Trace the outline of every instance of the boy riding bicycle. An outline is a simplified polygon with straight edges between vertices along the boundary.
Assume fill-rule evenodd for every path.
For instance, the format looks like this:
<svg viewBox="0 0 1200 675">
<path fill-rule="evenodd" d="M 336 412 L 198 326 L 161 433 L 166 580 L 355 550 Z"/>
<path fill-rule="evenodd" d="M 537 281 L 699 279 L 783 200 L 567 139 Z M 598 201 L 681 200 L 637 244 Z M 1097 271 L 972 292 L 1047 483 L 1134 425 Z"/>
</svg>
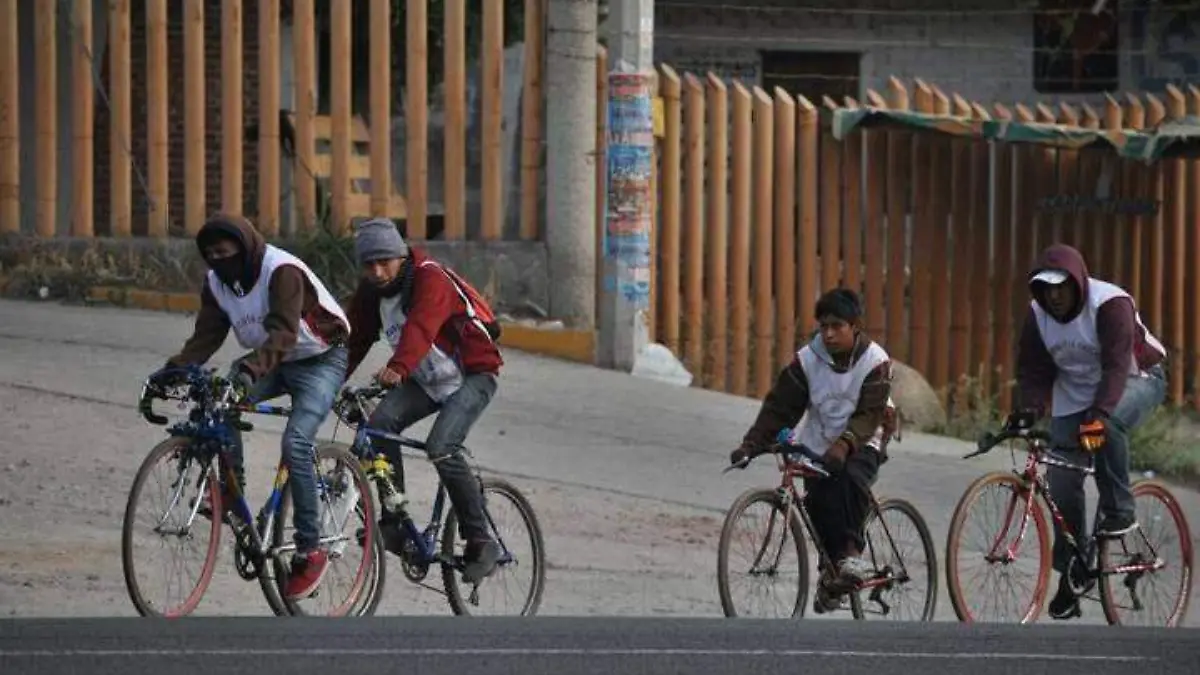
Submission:
<svg viewBox="0 0 1200 675">
<path fill-rule="evenodd" d="M 824 548 L 833 562 L 833 569 L 823 569 L 814 600 L 814 612 L 821 614 L 837 608 L 844 588 L 865 580 L 874 568 L 861 558 L 864 545 L 862 530 L 871 505 L 870 490 L 885 459 L 883 442 L 891 430 L 890 402 L 891 360 L 885 349 L 868 338 L 862 328 L 862 307 L 857 293 L 841 288 L 826 292 L 816 303 L 814 314 L 820 329 L 779 374 L 775 384 L 763 401 L 758 416 L 737 450 L 730 454 L 730 464 L 736 464 L 774 442 L 780 430 L 793 426 L 792 441 L 823 457 L 823 464 L 832 476 L 823 479 L 805 478 L 805 501 Z"/>
</svg>

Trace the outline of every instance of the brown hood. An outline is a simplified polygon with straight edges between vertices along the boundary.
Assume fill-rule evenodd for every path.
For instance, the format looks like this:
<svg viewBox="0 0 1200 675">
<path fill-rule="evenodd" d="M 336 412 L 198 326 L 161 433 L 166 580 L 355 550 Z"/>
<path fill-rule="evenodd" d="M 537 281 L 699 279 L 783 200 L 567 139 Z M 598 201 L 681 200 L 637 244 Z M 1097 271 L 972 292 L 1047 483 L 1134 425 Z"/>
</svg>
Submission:
<svg viewBox="0 0 1200 675">
<path fill-rule="evenodd" d="M 1082 255 L 1077 249 L 1065 244 L 1054 244 L 1044 250 L 1028 277 L 1031 291 L 1036 302 L 1049 314 L 1040 289 L 1043 284 L 1033 282 L 1033 277 L 1044 270 L 1059 270 L 1069 275 L 1079 289 L 1078 302 L 1067 316 L 1057 320 L 1065 324 L 1074 319 L 1083 308 L 1089 293 L 1089 280 L 1090 275 Z"/>
<path fill-rule="evenodd" d="M 266 246 L 265 241 L 248 219 L 242 216 L 222 213 L 210 217 L 196 235 L 196 243 L 202 255 L 205 246 L 216 238 L 228 238 L 234 240 L 242 250 L 245 264 L 241 280 L 242 287 L 248 290 L 254 286 L 260 273 Z"/>
</svg>

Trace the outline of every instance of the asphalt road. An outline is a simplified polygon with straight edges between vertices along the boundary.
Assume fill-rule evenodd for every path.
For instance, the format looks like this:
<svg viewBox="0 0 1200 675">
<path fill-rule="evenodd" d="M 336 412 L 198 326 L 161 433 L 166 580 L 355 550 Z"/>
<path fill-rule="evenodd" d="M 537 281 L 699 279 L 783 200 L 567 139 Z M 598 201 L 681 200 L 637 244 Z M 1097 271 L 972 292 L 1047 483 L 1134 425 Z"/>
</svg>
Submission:
<svg viewBox="0 0 1200 675">
<path fill-rule="evenodd" d="M 217 673 L 224 675 L 331 673 L 342 675 L 409 672 L 425 675 L 459 675 L 470 672 L 570 675 L 773 673 L 907 675 L 916 672 L 991 674 L 1013 673 L 1061 675 L 1123 673 L 1195 675 L 1200 654 L 1200 631 L 1097 630 L 1083 625 L 1012 626 L 902 623 L 787 622 L 708 619 L 539 617 L 530 619 L 382 618 L 351 620 L 235 618 L 196 618 L 171 622 L 136 619 L 14 620 L 0 622 L 0 673 L 27 675 L 119 675 Z"/>
</svg>

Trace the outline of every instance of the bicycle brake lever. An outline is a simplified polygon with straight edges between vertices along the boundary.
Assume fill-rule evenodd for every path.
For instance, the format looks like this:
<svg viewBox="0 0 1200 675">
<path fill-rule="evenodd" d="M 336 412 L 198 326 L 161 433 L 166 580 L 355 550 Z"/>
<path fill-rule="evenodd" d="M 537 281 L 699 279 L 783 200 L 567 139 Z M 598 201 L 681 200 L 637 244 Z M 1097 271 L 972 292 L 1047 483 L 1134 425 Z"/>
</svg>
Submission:
<svg viewBox="0 0 1200 675">
<path fill-rule="evenodd" d="M 751 460 L 749 457 L 743 459 L 736 463 L 733 463 L 729 465 L 722 471 L 722 475 L 732 470 L 737 469 L 741 470 L 750 464 Z"/>
</svg>

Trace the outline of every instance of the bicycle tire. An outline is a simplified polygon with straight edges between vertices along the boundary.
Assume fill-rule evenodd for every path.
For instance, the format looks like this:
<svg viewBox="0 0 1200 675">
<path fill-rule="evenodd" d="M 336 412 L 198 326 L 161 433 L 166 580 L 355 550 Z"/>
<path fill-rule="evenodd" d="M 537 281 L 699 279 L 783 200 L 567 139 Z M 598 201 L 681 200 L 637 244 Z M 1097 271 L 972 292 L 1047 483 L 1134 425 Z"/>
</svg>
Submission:
<svg viewBox="0 0 1200 675">
<path fill-rule="evenodd" d="M 526 497 L 510 482 L 495 477 L 480 478 L 481 490 L 485 496 L 489 492 L 503 495 L 515 505 L 531 536 L 532 562 L 534 567 L 533 582 L 519 616 L 532 616 L 536 614 L 544 593 L 546 565 L 544 539 L 540 524 L 532 507 Z M 457 571 L 453 566 L 442 564 L 443 584 L 448 602 L 455 615 L 468 616 L 470 612 L 461 590 Z M 447 510 L 447 515 L 442 529 L 441 548 L 444 557 L 451 559 L 454 554 L 457 537 L 456 514 L 452 508 Z M 487 513 L 487 501 L 485 497 L 483 509 Z"/>
<path fill-rule="evenodd" d="M 935 544 L 925 519 L 913 504 L 905 500 L 897 498 L 888 498 L 878 502 L 876 506 L 869 513 L 864 523 L 864 533 L 873 518 L 883 518 L 882 514 L 892 510 L 898 512 L 909 519 L 916 527 L 926 559 L 925 568 L 929 581 L 920 621 L 933 621 L 936 613 L 938 590 L 939 567 Z M 863 610 L 862 593 L 871 591 L 858 591 L 850 594 L 851 613 L 856 620 L 865 620 L 865 614 Z M 894 549 L 894 539 L 887 539 L 886 544 L 887 549 L 899 557 L 899 552 Z M 888 533 L 894 537 L 889 527 Z"/>
<path fill-rule="evenodd" d="M 946 572 L 948 592 L 955 614 L 961 622 L 971 623 L 975 620 L 968 608 L 963 593 L 957 567 L 959 557 L 958 548 L 967 514 L 985 488 L 993 484 L 1003 484 L 1011 488 L 1017 501 L 1009 504 L 1024 504 L 1029 492 L 1020 478 L 1010 473 L 998 471 L 984 474 L 972 482 L 963 493 L 956 505 L 946 539 Z M 1026 624 L 1035 622 L 1041 612 L 1049 582 L 1052 560 L 1052 533 L 1046 517 L 1046 508 L 1040 495 L 1033 494 L 1030 510 L 1038 543 L 1038 551 L 1041 557 L 1038 569 L 1038 578 L 1033 594 L 1018 623 Z"/>
<path fill-rule="evenodd" d="M 378 541 L 372 547 L 373 559 L 365 585 L 365 589 L 360 600 L 350 612 L 355 616 L 373 616 L 382 600 L 386 584 L 387 552 L 385 551 L 380 528 L 377 525 L 374 529 L 375 536 Z M 361 507 L 356 507 L 361 517 Z"/>
<path fill-rule="evenodd" d="M 373 500 L 370 496 L 370 484 L 357 457 L 341 443 L 324 443 L 314 448 L 314 463 L 318 464 L 325 459 L 337 459 L 350 469 L 360 494 L 359 504 L 365 506 L 364 524 L 372 533 L 372 547 L 377 551 L 367 559 L 381 560 L 383 552 L 382 536 L 379 536 L 377 518 Z M 298 603 L 287 599 L 284 594 L 287 572 L 284 561 L 267 559 L 263 564 L 263 572 L 259 579 L 262 592 L 269 598 L 273 597 L 293 616 L 303 616 L 308 615 Z M 363 594 L 369 591 L 369 580 L 372 563 L 368 562 L 366 568 L 356 575 L 353 597 L 341 605 L 345 610 L 323 616 L 338 617 L 356 616 L 356 608 L 365 609 L 369 604 L 362 604 Z M 290 518 L 290 482 L 282 488 L 280 504 L 271 533 L 272 547 L 284 544 L 284 531 Z"/>
<path fill-rule="evenodd" d="M 775 488 L 751 488 L 738 497 L 727 510 L 718 545 L 717 577 L 720 600 L 724 616 L 732 618 L 738 616 L 729 588 L 729 552 L 734 522 L 751 505 L 758 502 L 765 502 L 776 512 L 781 513 L 786 520 L 794 542 L 798 561 L 798 587 L 791 617 L 796 618 L 803 617 L 807 603 L 810 574 L 808 555 L 803 526 L 792 508 L 785 509 L 781 498 Z"/>
<path fill-rule="evenodd" d="M 1187 615 L 1192 581 L 1193 549 L 1190 529 L 1182 508 L 1172 492 L 1160 480 L 1144 479 L 1135 483 L 1132 487 L 1135 505 L 1139 496 L 1149 496 L 1159 499 L 1166 507 L 1173 521 L 1180 543 L 1182 575 L 1179 593 L 1164 627 L 1179 627 Z M 1121 625 L 1113 587 L 1115 574 L 1101 574 L 1099 582 L 1100 601 L 1107 621 L 1110 625 Z M 1109 569 L 1109 546 L 1118 545 L 1119 539 L 1098 539 L 1097 559 L 1100 570 Z M 1130 535 L 1144 538 L 1145 534 L 1140 529 Z"/>
<path fill-rule="evenodd" d="M 220 546 L 222 523 L 220 518 L 209 519 L 211 529 L 209 545 L 199 579 L 178 611 L 158 611 L 143 596 L 141 586 L 136 577 L 136 565 L 133 559 L 133 539 L 137 501 L 152 469 L 166 456 L 188 448 L 192 443 L 191 439 L 180 437 L 170 437 L 161 442 L 148 453 L 139 467 L 128 495 L 122 525 L 122 558 L 123 574 L 128 594 L 138 614 L 144 617 L 157 617 L 172 618 L 190 615 L 199 605 L 212 579 Z M 214 513 L 222 513 L 221 493 L 215 474 L 210 466 L 207 490 Z M 197 516 L 197 520 L 203 520 L 204 516 Z"/>
</svg>

